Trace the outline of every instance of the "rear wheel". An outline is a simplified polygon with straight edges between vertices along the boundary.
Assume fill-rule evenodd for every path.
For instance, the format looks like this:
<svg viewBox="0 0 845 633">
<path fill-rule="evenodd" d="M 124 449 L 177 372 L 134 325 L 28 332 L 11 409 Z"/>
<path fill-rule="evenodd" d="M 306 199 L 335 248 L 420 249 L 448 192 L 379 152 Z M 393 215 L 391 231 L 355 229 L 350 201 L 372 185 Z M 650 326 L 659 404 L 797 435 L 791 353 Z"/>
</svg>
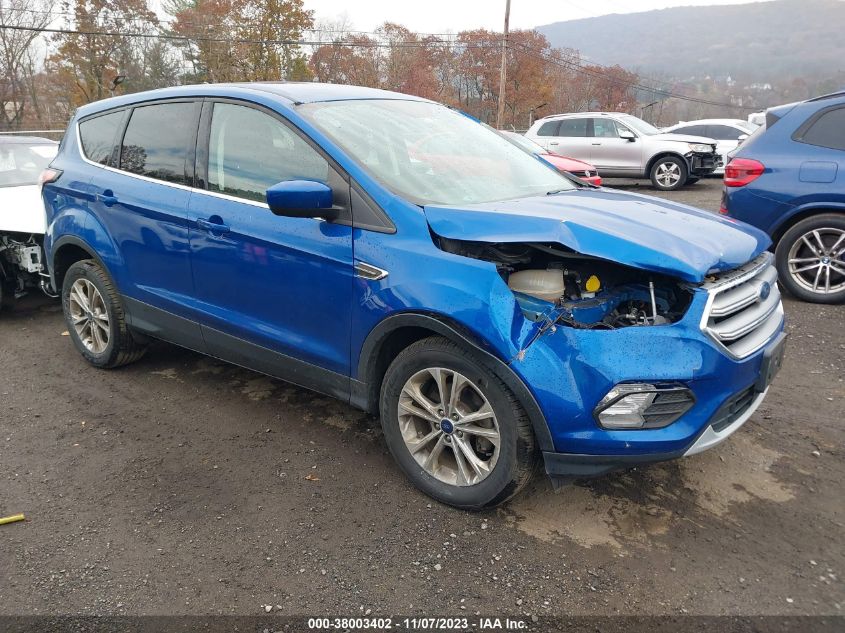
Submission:
<svg viewBox="0 0 845 633">
<path fill-rule="evenodd" d="M 78 350 L 89 363 L 99 368 L 115 368 L 138 360 L 145 353 L 145 347 L 135 340 L 128 328 L 121 300 L 118 293 L 106 271 L 92 259 L 75 262 L 68 270 L 64 279 L 62 291 L 62 304 L 69 335 Z"/>
<path fill-rule="evenodd" d="M 780 281 L 791 294 L 804 301 L 829 304 L 845 303 L 845 215 L 835 214 L 825 214 L 808 218 L 799 222 L 788 230 L 780 240 L 776 248 L 776 261 Z"/>
<path fill-rule="evenodd" d="M 670 191 L 678 189 L 686 184 L 688 177 L 688 172 L 686 162 L 677 156 L 666 156 L 656 160 L 651 169 L 650 177 L 654 187 L 659 190 L 666 191 Z"/>
<path fill-rule="evenodd" d="M 424 492 L 439 501 L 462 508 L 477 509 L 498 505 L 515 495 L 530 479 L 536 460 L 534 437 L 529 419 L 517 399 L 497 377 L 475 360 L 462 348 L 442 337 L 432 337 L 413 344 L 398 355 L 388 369 L 381 390 L 380 407 L 382 424 L 388 447 L 399 465 L 411 481 Z"/>
</svg>

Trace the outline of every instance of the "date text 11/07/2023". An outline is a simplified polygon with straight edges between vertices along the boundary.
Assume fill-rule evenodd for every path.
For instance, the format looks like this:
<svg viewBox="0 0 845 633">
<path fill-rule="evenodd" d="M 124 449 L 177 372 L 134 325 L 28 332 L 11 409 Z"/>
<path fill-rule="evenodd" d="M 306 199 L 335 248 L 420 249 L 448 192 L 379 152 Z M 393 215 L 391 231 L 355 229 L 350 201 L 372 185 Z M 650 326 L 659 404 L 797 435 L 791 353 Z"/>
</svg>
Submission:
<svg viewBox="0 0 845 633">
<path fill-rule="evenodd" d="M 319 617 L 308 619 L 308 628 L 312 630 L 397 630 L 440 631 L 489 630 L 516 631 L 528 629 L 528 623 L 520 619 L 493 617 L 479 617 L 475 618 L 461 617 L 423 617 L 403 618 L 381 617 Z"/>
</svg>

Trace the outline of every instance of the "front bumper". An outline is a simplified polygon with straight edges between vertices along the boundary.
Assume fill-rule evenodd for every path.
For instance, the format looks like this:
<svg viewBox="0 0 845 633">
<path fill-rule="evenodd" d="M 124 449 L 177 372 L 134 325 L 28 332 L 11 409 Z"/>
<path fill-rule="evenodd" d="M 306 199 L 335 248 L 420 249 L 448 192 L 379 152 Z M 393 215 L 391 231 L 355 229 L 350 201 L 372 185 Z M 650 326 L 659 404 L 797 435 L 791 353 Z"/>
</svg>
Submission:
<svg viewBox="0 0 845 633">
<path fill-rule="evenodd" d="M 692 152 L 686 155 L 690 175 L 697 177 L 709 175 L 716 171 L 717 168 L 722 167 L 722 160 L 720 155 L 716 152 L 704 153 Z"/>
</svg>

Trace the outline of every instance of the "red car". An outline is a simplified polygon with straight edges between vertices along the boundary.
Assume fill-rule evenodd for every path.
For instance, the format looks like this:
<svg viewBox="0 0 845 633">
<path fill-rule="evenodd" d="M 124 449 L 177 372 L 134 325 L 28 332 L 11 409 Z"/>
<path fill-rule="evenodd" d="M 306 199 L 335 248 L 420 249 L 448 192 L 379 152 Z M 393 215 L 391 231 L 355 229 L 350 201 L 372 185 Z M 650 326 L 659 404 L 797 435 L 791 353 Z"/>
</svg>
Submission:
<svg viewBox="0 0 845 633">
<path fill-rule="evenodd" d="M 533 141 L 518 133 L 507 131 L 499 131 L 505 138 L 526 151 L 539 156 L 551 164 L 560 171 L 569 173 L 590 184 L 601 187 L 602 181 L 595 166 L 575 159 L 549 152 L 544 148 Z"/>
</svg>

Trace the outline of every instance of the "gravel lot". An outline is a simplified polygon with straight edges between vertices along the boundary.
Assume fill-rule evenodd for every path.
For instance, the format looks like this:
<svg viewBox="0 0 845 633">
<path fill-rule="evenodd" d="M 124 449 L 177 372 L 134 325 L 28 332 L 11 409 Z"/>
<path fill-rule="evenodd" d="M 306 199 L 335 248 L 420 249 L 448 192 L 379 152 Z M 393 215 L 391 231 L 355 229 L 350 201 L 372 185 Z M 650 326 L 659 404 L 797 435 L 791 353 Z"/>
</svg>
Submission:
<svg viewBox="0 0 845 633">
<path fill-rule="evenodd" d="M 0 614 L 264 614 L 266 604 L 281 614 L 463 615 L 664 614 L 843 614 L 845 575 L 843 425 L 845 417 L 845 306 L 825 307 L 786 301 L 791 338 L 785 365 L 762 408 L 730 441 L 703 455 L 613 475 L 553 492 L 544 478 L 503 509 L 478 515 L 440 506 L 412 488 L 391 461 L 376 421 L 343 404 L 259 375 L 165 344 L 154 345 L 142 362 L 109 373 L 88 367 L 70 344 L 57 303 L 34 297 L 0 319 L 0 516 L 24 512 L 28 521 L 0 526 Z M 683 191 L 665 196 L 716 210 L 721 190 L 719 180 L 705 180 Z"/>
</svg>

